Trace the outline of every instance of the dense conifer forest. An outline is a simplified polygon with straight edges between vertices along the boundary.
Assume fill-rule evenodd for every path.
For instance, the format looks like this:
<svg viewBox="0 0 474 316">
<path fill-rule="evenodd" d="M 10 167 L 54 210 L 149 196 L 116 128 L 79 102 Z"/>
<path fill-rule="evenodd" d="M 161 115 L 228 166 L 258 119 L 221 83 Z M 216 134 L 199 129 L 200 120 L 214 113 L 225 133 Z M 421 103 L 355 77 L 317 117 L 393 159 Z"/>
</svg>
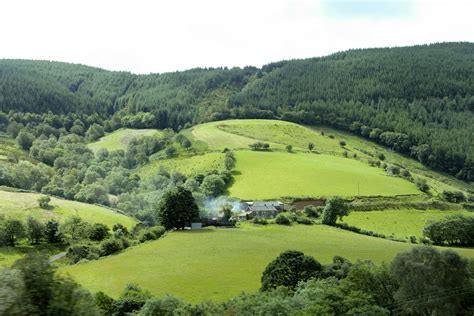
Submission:
<svg viewBox="0 0 474 316">
<path fill-rule="evenodd" d="M 29 131 L 37 136 L 54 134 L 53 129 L 75 129 L 80 134 L 95 123 L 102 124 L 107 132 L 120 127 L 148 128 L 152 127 L 178 130 L 201 122 L 231 118 L 274 118 L 312 125 L 324 124 L 356 133 L 417 159 L 429 167 L 447 172 L 463 180 L 474 181 L 474 43 L 444 43 L 411 47 L 353 50 L 338 53 L 325 57 L 272 63 L 261 67 L 197 69 L 163 74 L 139 75 L 123 72 L 113 72 L 86 66 L 44 61 L 0 60 L 0 128 L 16 137 L 23 126 L 30 126 Z M 19 111 L 40 115 L 18 115 Z"/>
</svg>

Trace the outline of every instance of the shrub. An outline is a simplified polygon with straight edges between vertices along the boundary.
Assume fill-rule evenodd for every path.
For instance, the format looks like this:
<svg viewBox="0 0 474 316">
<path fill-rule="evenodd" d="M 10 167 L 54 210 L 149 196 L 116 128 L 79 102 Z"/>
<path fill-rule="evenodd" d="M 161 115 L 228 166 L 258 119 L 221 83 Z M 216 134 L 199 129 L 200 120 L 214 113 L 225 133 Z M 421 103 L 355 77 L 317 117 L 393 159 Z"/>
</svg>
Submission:
<svg viewBox="0 0 474 316">
<path fill-rule="evenodd" d="M 310 206 L 306 206 L 303 211 L 306 215 L 307 216 L 313 218 L 318 218 L 321 216 L 322 210 L 320 207 Z"/>
<path fill-rule="evenodd" d="M 460 203 L 465 201 L 466 199 L 466 198 L 463 192 L 459 191 L 448 191 L 446 190 L 442 192 L 442 198 L 447 201 L 453 203 Z"/>
<path fill-rule="evenodd" d="M 72 263 L 76 263 L 83 259 L 91 260 L 95 260 L 99 258 L 100 256 L 100 249 L 95 246 L 87 244 L 75 244 L 68 247 L 67 251 L 66 256 Z"/>
<path fill-rule="evenodd" d="M 139 240 L 141 243 L 152 240 L 156 240 L 163 236 L 166 230 L 163 226 L 155 226 L 157 227 L 148 228 L 141 231 L 140 235 Z"/>
<path fill-rule="evenodd" d="M 103 241 L 100 246 L 100 252 L 101 256 L 105 256 L 113 254 L 123 249 L 123 245 L 121 241 L 114 238 L 110 238 Z"/>
<path fill-rule="evenodd" d="M 379 153 L 378 156 L 377 156 L 379 160 L 384 161 L 385 159 L 385 155 L 383 153 Z"/>
<path fill-rule="evenodd" d="M 402 177 L 407 178 L 411 178 L 411 174 L 408 170 L 404 169 L 403 169 L 400 174 Z"/>
<path fill-rule="evenodd" d="M 386 171 L 389 175 L 396 176 L 400 174 L 400 168 L 392 165 L 391 165 L 386 168 Z"/>
<path fill-rule="evenodd" d="M 49 209 L 51 206 L 50 207 L 49 203 L 51 200 L 52 199 L 48 196 L 41 196 L 38 200 L 38 201 L 40 208 L 45 209 Z"/>
<path fill-rule="evenodd" d="M 258 151 L 266 151 L 270 149 L 270 145 L 267 143 L 257 142 L 255 143 L 249 145 L 249 146 L 251 150 Z"/>
<path fill-rule="evenodd" d="M 289 217 L 284 213 L 279 213 L 275 219 L 275 223 L 281 225 L 290 225 L 291 223 L 291 221 Z"/>
<path fill-rule="evenodd" d="M 313 224 L 313 221 L 306 217 L 297 217 L 296 221 L 298 224 L 311 225 Z"/>
<path fill-rule="evenodd" d="M 109 234 L 109 229 L 106 225 L 99 223 L 95 223 L 90 229 L 89 235 L 89 239 L 95 241 L 101 241 L 105 239 Z"/>
<path fill-rule="evenodd" d="M 429 192 L 430 188 L 425 179 L 423 179 L 419 178 L 415 180 L 415 184 L 419 190 L 425 193 Z"/>
<path fill-rule="evenodd" d="M 410 242 L 414 244 L 418 243 L 417 240 L 416 236 L 410 236 L 409 238 Z"/>
<path fill-rule="evenodd" d="M 118 223 L 114 225 L 112 229 L 113 232 L 117 232 L 118 230 L 122 231 L 120 232 L 125 236 L 129 235 L 129 232 L 127 228 L 123 225 L 119 223 Z"/>
<path fill-rule="evenodd" d="M 339 143 L 339 144 L 341 147 L 345 147 L 346 146 L 346 142 L 344 140 L 340 140 Z"/>
<path fill-rule="evenodd" d="M 252 221 L 252 223 L 259 225 L 267 225 L 268 223 L 269 222 L 265 219 L 259 218 L 254 218 Z"/>
</svg>

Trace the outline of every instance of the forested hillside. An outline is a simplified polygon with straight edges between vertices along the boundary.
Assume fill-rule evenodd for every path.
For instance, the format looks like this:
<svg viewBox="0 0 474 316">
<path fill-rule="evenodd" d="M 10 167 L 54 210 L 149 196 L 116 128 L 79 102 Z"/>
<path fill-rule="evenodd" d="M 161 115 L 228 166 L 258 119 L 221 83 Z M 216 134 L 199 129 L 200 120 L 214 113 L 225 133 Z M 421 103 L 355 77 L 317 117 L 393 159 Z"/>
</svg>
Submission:
<svg viewBox="0 0 474 316">
<path fill-rule="evenodd" d="M 29 131 L 36 129 L 35 135 L 39 136 L 43 133 L 31 124 L 48 124 L 55 128 L 64 127 L 69 133 L 71 128 L 82 124 L 83 134 L 90 125 L 102 122 L 107 132 L 121 127 L 144 128 L 172 128 L 177 130 L 206 121 L 233 118 L 274 118 L 312 125 L 322 124 L 352 131 L 417 159 L 430 167 L 448 172 L 463 180 L 474 181 L 474 43 L 446 43 L 412 47 L 354 50 L 343 52 L 320 58 L 279 62 L 266 65 L 259 69 L 252 67 L 241 68 L 197 69 L 166 74 L 138 75 L 121 72 L 112 72 L 85 66 L 53 62 L 10 60 L 0 61 L 0 110 L 6 113 L 11 111 L 62 114 L 61 119 L 52 119 L 50 115 L 32 123 L 13 113 L 0 119 L 0 128 L 6 129 L 13 122 L 30 126 Z M 71 112 L 79 115 L 64 115 Z"/>
</svg>

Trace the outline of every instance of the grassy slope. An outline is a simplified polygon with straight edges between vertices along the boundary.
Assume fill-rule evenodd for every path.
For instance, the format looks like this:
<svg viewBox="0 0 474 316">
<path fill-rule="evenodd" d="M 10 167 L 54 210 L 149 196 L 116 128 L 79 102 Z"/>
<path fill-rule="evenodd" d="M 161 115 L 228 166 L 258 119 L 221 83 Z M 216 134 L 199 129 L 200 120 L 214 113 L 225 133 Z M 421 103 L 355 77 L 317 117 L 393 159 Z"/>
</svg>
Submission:
<svg viewBox="0 0 474 316">
<path fill-rule="evenodd" d="M 192 137 L 195 143 L 204 150 L 221 150 L 226 147 L 236 149 L 248 149 L 248 145 L 257 141 L 264 141 L 269 142 L 273 150 L 282 151 L 286 145 L 291 144 L 296 152 L 307 151 L 306 146 L 310 142 L 315 143 L 315 150 L 320 153 L 341 156 L 345 150 L 351 155 L 357 154 L 357 159 L 365 163 L 369 159 L 374 159 L 378 153 L 382 153 L 387 157 L 386 162 L 399 165 L 410 170 L 415 177 L 425 178 L 432 189 L 432 193 L 437 194 L 445 190 L 461 190 L 466 191 L 471 186 L 452 177 L 441 174 L 428 169 L 415 160 L 405 157 L 379 145 L 357 136 L 325 127 L 306 127 L 289 122 L 272 120 L 229 120 L 203 124 L 196 126 L 184 133 Z M 347 144 L 344 148 L 339 145 L 339 140 L 344 140 Z"/>
<path fill-rule="evenodd" d="M 342 220 L 349 225 L 384 234 L 388 236 L 393 235 L 400 238 L 407 238 L 410 236 L 422 237 L 422 230 L 429 221 L 438 221 L 449 215 L 460 214 L 467 216 L 474 216 L 474 213 L 464 210 L 454 210 L 450 211 L 436 210 L 415 210 L 399 209 L 397 210 L 369 211 L 367 212 L 359 211 L 350 213 L 350 214 Z"/>
<path fill-rule="evenodd" d="M 136 282 L 156 295 L 173 294 L 196 303 L 203 300 L 222 300 L 236 295 L 243 291 L 254 291 L 259 288 L 261 274 L 267 264 L 281 252 L 290 249 L 296 249 L 313 256 L 323 263 L 329 263 L 334 255 L 341 255 L 353 261 L 358 260 L 369 259 L 379 263 L 383 261 L 388 262 L 399 252 L 411 248 L 411 244 L 395 242 L 356 234 L 322 225 L 289 227 L 274 225 L 259 227 L 247 225 L 239 229 L 205 229 L 201 231 L 170 232 L 164 239 L 134 247 L 118 255 L 87 263 L 64 267 L 61 271 L 68 273 L 92 291 L 102 290 L 111 295 L 117 297 L 127 283 Z M 474 258 L 474 250 L 458 249 L 462 255 Z"/>
<path fill-rule="evenodd" d="M 171 172 L 176 171 L 180 172 L 187 176 L 192 176 L 212 170 L 220 170 L 224 168 L 224 153 L 211 152 L 206 154 L 161 160 L 156 160 L 139 169 L 136 173 L 142 178 L 148 177 L 159 171 L 161 167 Z"/>
<path fill-rule="evenodd" d="M 8 158 L 9 156 L 16 157 L 20 159 L 27 159 L 27 153 L 18 147 L 15 140 L 5 135 L 0 134 L 0 163 L 3 163 L 8 162 Z"/>
<path fill-rule="evenodd" d="M 16 192 L 0 190 L 0 216 L 7 218 L 15 218 L 23 220 L 30 216 L 45 221 L 52 218 L 62 221 L 69 216 L 78 215 L 86 221 L 92 223 L 102 223 L 107 225 L 111 228 L 115 223 L 121 223 L 128 228 L 131 228 L 137 221 L 127 216 L 103 207 L 79 202 L 60 199 L 52 197 L 50 204 L 55 207 L 50 210 L 46 210 L 39 208 L 37 200 L 42 195 L 38 193 L 32 193 Z"/>
<path fill-rule="evenodd" d="M 135 129 L 121 128 L 101 138 L 97 141 L 89 144 L 88 147 L 95 152 L 102 148 L 108 149 L 109 151 L 123 149 L 121 150 L 125 150 L 132 139 L 138 137 L 158 135 L 160 134 L 160 130 L 150 129 Z"/>
<path fill-rule="evenodd" d="M 239 151 L 236 155 L 237 159 L 235 182 L 229 189 L 231 196 L 246 199 L 268 199 L 286 196 L 307 196 L 311 197 L 337 195 L 343 196 L 366 195 L 390 195 L 415 194 L 419 193 L 415 185 L 403 179 L 388 176 L 379 168 L 371 167 L 354 159 L 304 153 L 268 152 Z M 358 185 L 360 189 L 360 194 L 358 194 Z"/>
</svg>

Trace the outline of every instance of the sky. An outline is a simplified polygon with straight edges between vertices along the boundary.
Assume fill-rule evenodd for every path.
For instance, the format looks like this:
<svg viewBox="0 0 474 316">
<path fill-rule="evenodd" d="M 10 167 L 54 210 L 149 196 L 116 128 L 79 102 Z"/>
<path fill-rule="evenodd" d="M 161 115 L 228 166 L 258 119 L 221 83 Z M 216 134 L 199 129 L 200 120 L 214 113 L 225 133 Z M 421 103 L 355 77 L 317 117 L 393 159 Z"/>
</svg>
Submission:
<svg viewBox="0 0 474 316">
<path fill-rule="evenodd" d="M 288 59 L 322 56 L 351 48 L 390 47 L 453 41 L 463 41 L 474 42 L 474 1 L 470 0 L 231 0 L 83 0 L 79 1 L 55 0 L 1 0 L 0 5 L 0 58 L 52 60 L 84 64 L 112 70 L 129 71 L 135 73 L 159 73 L 199 67 L 242 67 L 251 65 L 259 67 L 270 62 Z"/>
</svg>

